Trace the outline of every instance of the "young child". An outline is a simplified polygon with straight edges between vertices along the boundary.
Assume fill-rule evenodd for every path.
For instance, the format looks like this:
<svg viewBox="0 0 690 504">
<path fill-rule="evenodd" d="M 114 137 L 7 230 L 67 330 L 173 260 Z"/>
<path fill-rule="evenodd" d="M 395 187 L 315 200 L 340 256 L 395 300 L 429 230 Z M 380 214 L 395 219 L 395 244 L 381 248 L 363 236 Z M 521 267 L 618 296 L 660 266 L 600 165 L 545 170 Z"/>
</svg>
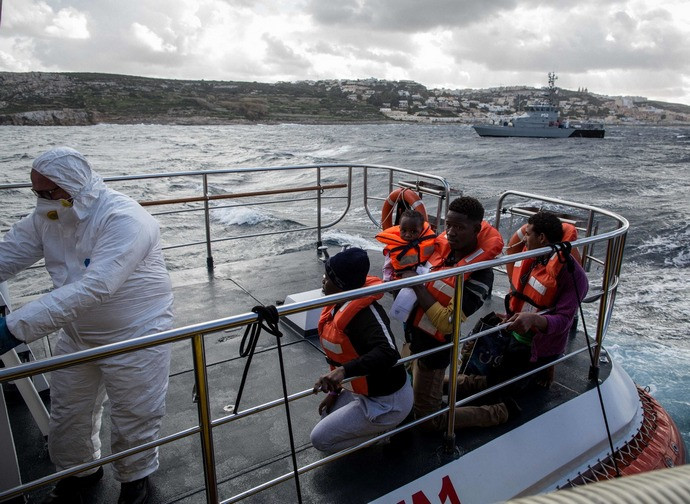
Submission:
<svg viewBox="0 0 690 504">
<path fill-rule="evenodd" d="M 407 270 L 414 270 L 420 265 L 425 263 L 432 254 L 434 250 L 436 236 L 419 211 L 408 209 L 401 214 L 400 224 L 389 228 L 376 235 L 376 239 L 386 245 L 383 251 L 384 257 L 383 280 L 388 281 L 397 279 L 400 272 Z"/>
</svg>

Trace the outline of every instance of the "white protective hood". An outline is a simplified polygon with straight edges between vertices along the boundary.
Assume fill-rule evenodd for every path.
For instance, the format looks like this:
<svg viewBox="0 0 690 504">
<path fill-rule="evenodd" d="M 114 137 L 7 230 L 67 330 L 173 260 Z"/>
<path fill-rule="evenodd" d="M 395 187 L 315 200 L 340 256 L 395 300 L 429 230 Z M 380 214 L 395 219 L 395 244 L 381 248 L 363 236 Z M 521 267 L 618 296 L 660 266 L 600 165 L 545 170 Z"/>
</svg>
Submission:
<svg viewBox="0 0 690 504">
<path fill-rule="evenodd" d="M 85 219 L 89 209 L 99 197 L 99 193 L 107 188 L 100 175 L 93 171 L 85 157 L 77 151 L 68 147 L 57 147 L 46 152 L 35 159 L 32 168 L 55 183 L 73 197 L 73 208 L 79 219 Z"/>
</svg>

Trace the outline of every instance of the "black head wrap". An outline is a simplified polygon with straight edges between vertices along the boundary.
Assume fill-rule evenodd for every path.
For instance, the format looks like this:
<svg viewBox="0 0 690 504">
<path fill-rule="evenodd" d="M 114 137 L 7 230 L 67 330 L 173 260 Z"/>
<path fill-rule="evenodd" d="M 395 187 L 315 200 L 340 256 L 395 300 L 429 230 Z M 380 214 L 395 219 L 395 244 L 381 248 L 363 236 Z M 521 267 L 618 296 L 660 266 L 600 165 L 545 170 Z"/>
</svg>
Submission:
<svg viewBox="0 0 690 504">
<path fill-rule="evenodd" d="M 343 290 L 352 290 L 363 286 L 369 271 L 370 264 L 367 252 L 360 248 L 349 248 L 344 251 L 338 253 L 328 259 L 325 264 L 325 270 L 328 277 L 337 287 Z"/>
</svg>

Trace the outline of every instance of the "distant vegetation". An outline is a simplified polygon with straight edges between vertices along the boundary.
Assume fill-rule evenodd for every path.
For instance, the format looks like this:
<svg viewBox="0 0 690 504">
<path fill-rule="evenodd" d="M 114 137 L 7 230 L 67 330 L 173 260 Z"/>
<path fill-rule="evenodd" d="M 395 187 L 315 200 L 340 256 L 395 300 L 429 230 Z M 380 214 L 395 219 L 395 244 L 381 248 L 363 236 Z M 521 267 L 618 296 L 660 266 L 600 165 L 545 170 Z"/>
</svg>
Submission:
<svg viewBox="0 0 690 504">
<path fill-rule="evenodd" d="M 66 111 L 80 111 L 76 116 L 89 118 L 89 122 L 126 123 L 162 123 L 193 124 L 224 123 L 240 121 L 298 122 L 361 121 L 377 121 L 386 120 L 375 105 L 366 102 L 354 103 L 336 85 L 299 83 L 281 83 L 273 84 L 223 81 L 190 81 L 103 74 L 75 73 L 32 73 L 0 73 L 0 124 L 16 123 L 12 117 L 28 113 L 26 123 L 31 123 L 31 118 L 42 119 L 40 112 L 46 111 L 54 116 Z M 51 117 L 42 117 L 49 122 Z M 67 113 L 65 120 L 70 121 Z"/>
<path fill-rule="evenodd" d="M 389 81 L 376 79 L 281 82 L 275 84 L 251 82 L 157 79 L 123 75 L 88 73 L 16 73 L 0 72 L 0 125 L 84 125 L 100 123 L 221 124 L 240 122 L 284 122 L 307 123 L 406 121 L 471 123 L 518 113 L 529 103 L 543 99 L 544 90 L 519 86 L 473 90 L 429 89 L 414 81 Z M 611 123 L 649 123 L 660 124 L 690 122 L 690 106 L 649 101 L 640 97 L 609 97 L 592 94 L 584 90 L 574 91 L 559 89 L 558 100 L 564 114 L 573 119 L 591 118 Z"/>
</svg>

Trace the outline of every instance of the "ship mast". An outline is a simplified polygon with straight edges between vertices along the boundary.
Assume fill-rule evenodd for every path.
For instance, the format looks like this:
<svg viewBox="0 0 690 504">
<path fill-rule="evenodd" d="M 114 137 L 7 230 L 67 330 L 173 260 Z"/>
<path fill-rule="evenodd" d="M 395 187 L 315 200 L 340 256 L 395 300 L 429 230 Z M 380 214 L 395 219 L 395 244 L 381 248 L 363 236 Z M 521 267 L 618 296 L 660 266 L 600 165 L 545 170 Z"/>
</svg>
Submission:
<svg viewBox="0 0 690 504">
<path fill-rule="evenodd" d="M 558 78 L 554 72 L 548 72 L 548 100 L 551 105 L 555 106 L 555 96 L 557 92 L 557 88 L 555 86 L 555 82 Z"/>
</svg>

